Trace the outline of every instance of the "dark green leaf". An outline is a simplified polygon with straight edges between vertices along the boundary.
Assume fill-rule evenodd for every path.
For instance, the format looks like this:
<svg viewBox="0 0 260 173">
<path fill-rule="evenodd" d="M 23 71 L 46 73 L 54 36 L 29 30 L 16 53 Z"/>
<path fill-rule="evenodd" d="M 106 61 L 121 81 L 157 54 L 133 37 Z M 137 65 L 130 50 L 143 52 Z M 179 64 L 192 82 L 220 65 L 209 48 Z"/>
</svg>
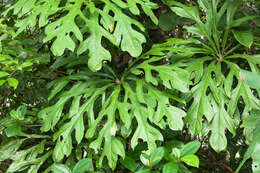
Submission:
<svg viewBox="0 0 260 173">
<path fill-rule="evenodd" d="M 137 166 L 136 161 L 135 163 L 135 159 L 134 161 L 131 157 L 126 156 L 125 159 L 120 159 L 120 163 L 125 167 L 131 171 L 134 172 L 136 170 Z"/>
<path fill-rule="evenodd" d="M 163 170 L 162 173 L 178 173 L 178 171 L 179 167 L 177 163 L 171 162 L 168 163 L 163 166 Z"/>
<path fill-rule="evenodd" d="M 253 43 L 253 33 L 249 30 L 232 30 L 233 33 L 237 41 L 241 44 L 249 48 Z"/>
<path fill-rule="evenodd" d="M 82 159 L 78 161 L 76 165 L 74 167 L 72 173 L 78 173 L 93 172 L 94 170 L 92 160 L 93 159 L 85 158 L 87 159 Z"/>
</svg>

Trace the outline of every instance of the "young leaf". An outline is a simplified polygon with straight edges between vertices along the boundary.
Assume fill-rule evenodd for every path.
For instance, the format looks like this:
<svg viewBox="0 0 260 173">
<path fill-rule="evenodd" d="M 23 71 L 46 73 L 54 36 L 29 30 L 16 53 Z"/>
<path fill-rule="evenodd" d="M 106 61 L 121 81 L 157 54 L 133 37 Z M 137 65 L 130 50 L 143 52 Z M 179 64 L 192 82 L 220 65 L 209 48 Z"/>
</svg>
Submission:
<svg viewBox="0 0 260 173">
<path fill-rule="evenodd" d="M 10 86 L 14 88 L 15 89 L 16 89 L 19 83 L 17 79 L 13 78 L 8 78 L 7 81 L 9 85 Z"/>
<path fill-rule="evenodd" d="M 186 164 L 190 166 L 197 167 L 198 169 L 199 165 L 199 158 L 195 155 L 187 155 L 183 157 L 182 156 L 181 160 L 186 163 Z"/>
</svg>

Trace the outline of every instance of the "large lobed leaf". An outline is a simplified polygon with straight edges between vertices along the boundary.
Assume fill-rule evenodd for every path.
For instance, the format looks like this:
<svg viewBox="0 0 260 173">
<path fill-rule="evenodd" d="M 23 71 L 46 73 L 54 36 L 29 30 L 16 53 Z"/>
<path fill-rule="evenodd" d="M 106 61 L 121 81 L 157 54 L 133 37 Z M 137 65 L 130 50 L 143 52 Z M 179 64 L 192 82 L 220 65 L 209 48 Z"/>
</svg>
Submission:
<svg viewBox="0 0 260 173">
<path fill-rule="evenodd" d="M 104 38 L 108 39 L 109 41 L 123 50 L 129 52 L 131 56 L 138 57 L 142 51 L 142 45 L 146 40 L 142 32 L 144 32 L 144 28 L 141 23 L 126 14 L 123 10 L 127 9 L 134 15 L 140 15 L 139 4 L 146 15 L 147 14 L 156 25 L 158 21 L 152 10 L 157 8 L 157 5 L 149 0 L 136 0 L 125 2 L 118 0 L 119 1 L 102 0 L 98 2 L 70 0 L 61 5 L 62 4 L 60 0 L 56 1 L 44 0 L 38 1 L 28 0 L 30 1 L 19 0 L 8 8 L 8 10 L 4 13 L 7 14 L 12 9 L 14 14 L 18 14 L 19 20 L 16 25 L 18 28 L 16 35 L 18 35 L 28 27 L 35 28 L 37 23 L 39 27 L 45 27 L 45 35 L 44 42 L 52 41 L 51 51 L 55 56 L 59 56 L 63 55 L 66 49 L 73 51 L 77 48 L 77 53 L 82 54 L 88 51 L 89 59 L 89 67 L 93 72 L 101 69 L 103 60 L 111 61 L 111 56 L 109 52 L 102 42 Z M 100 3 L 104 5 L 100 9 Z M 115 15 L 111 16 L 111 11 Z M 57 20 L 52 21 L 53 18 Z"/>
<path fill-rule="evenodd" d="M 53 137 L 56 143 L 53 153 L 53 159 L 57 162 L 61 161 L 65 155 L 69 156 L 73 149 L 74 131 L 77 144 L 81 143 L 84 137 L 92 141 L 88 146 L 101 155 L 99 159 L 98 165 L 101 166 L 105 156 L 111 169 L 115 169 L 118 158 L 118 156 L 125 157 L 125 145 L 120 138 L 131 136 L 131 147 L 135 148 L 140 139 L 148 144 L 147 152 L 151 153 L 157 148 L 156 141 L 158 140 L 162 141 L 163 137 L 158 128 L 165 129 L 167 125 L 173 130 L 181 130 L 184 125 L 182 118 L 186 115 L 182 109 L 177 107 L 171 103 L 178 102 L 186 103 L 171 91 L 160 91 L 145 78 L 147 80 L 142 80 L 137 76 L 140 74 L 130 73 L 120 80 L 103 72 L 95 73 L 87 72 L 76 74 L 59 79 L 51 83 L 53 87 L 49 99 L 56 98 L 55 104 L 48 107 L 39 112 L 38 116 L 42 119 L 43 124 L 41 130 L 45 132 L 52 130 L 56 131 Z M 144 69 L 145 75 L 150 75 L 149 79 L 156 81 L 155 85 L 179 89 L 175 91 L 187 91 L 187 88 L 184 90 L 181 86 L 187 87 L 189 83 L 183 75 L 188 72 L 179 68 L 178 65 L 170 65 L 166 64 L 158 65 L 149 65 L 150 62 L 159 62 L 162 58 L 152 56 L 149 58 L 139 59 L 144 62 L 134 67 L 134 71 L 128 70 L 131 72 Z M 159 78 L 150 74 L 146 67 L 155 69 L 158 73 Z M 165 69 L 175 77 L 176 81 L 168 77 L 163 71 Z M 175 86 L 181 87 L 171 87 L 171 82 L 175 82 Z M 136 128 L 132 123 L 134 119 L 137 123 Z M 69 105 L 69 109 L 64 107 L 64 105 Z M 178 81 L 182 78 L 187 81 Z"/>
</svg>

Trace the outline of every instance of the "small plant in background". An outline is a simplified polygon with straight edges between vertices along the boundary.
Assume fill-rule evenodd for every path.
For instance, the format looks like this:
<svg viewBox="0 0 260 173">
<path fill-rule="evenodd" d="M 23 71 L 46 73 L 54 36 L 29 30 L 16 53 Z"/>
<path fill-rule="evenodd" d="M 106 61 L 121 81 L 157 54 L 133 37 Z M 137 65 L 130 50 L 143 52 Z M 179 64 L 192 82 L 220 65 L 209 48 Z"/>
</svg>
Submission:
<svg viewBox="0 0 260 173">
<path fill-rule="evenodd" d="M 133 172 L 139 173 L 160 172 L 167 173 L 190 172 L 186 167 L 185 165 L 192 167 L 199 167 L 199 158 L 194 154 L 199 150 L 200 146 L 200 142 L 196 141 L 190 142 L 184 145 L 182 142 L 178 141 L 174 141 L 171 146 L 167 148 L 165 147 L 159 147 L 150 155 L 145 154 L 147 153 L 142 153 L 140 157 L 141 163 L 142 161 L 143 166 L 138 165 L 135 161 L 135 160 L 128 156 L 123 160 L 120 161 L 122 165 L 126 167 L 128 169 Z M 137 168 L 140 167 L 142 168 Z"/>
</svg>

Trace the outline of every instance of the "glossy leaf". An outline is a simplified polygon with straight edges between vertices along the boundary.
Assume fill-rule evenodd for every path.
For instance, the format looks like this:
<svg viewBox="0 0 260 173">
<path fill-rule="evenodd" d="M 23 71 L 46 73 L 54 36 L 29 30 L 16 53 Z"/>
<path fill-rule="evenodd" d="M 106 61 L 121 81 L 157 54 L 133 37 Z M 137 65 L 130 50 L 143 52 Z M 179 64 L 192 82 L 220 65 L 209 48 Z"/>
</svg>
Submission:
<svg viewBox="0 0 260 173">
<path fill-rule="evenodd" d="M 10 86 L 14 88 L 15 89 L 16 89 L 19 83 L 17 79 L 13 78 L 8 78 L 7 81 L 9 85 Z"/>
<path fill-rule="evenodd" d="M 165 164 L 163 167 L 162 173 L 178 173 L 179 168 L 178 164 L 173 162 L 168 162 L 170 163 Z"/>
<path fill-rule="evenodd" d="M 199 158 L 195 155 L 187 155 L 183 157 L 180 159 L 188 165 L 194 167 L 199 167 Z"/>
</svg>

